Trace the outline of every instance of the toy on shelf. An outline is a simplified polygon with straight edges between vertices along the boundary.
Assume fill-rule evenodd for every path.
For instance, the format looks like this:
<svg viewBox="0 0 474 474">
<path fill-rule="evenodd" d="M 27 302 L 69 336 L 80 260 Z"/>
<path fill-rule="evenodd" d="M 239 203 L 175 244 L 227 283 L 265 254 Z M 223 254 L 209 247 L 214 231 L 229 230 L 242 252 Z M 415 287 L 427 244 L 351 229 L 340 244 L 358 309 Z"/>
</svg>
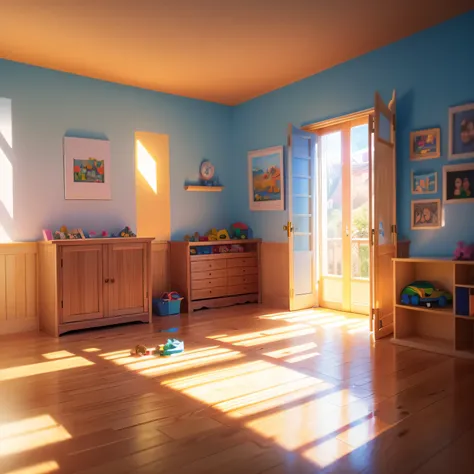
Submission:
<svg viewBox="0 0 474 474">
<path fill-rule="evenodd" d="M 103 230 L 100 235 L 101 238 L 108 238 L 109 236 L 109 232 L 105 230 Z"/>
<path fill-rule="evenodd" d="M 66 226 L 62 226 L 59 231 L 55 231 L 53 235 L 53 239 L 56 240 L 78 240 L 85 239 L 84 233 L 83 233 L 82 229 L 74 229 L 70 231 L 68 229 Z"/>
<path fill-rule="evenodd" d="M 217 240 L 230 240 L 230 237 L 228 232 L 226 229 L 222 229 L 218 231 L 217 232 Z"/>
<path fill-rule="evenodd" d="M 454 260 L 474 260 L 474 245 L 467 245 L 462 241 L 461 241 L 457 243 L 457 246 L 454 253 Z"/>
<path fill-rule="evenodd" d="M 208 240 L 210 241 L 214 241 L 218 240 L 217 235 L 217 229 L 213 228 L 207 233 Z"/>
<path fill-rule="evenodd" d="M 128 238 L 132 237 L 136 237 L 136 235 L 131 229 L 129 226 L 127 226 L 119 232 L 118 237 Z"/>
<path fill-rule="evenodd" d="M 251 239 L 252 237 L 252 232 L 250 228 L 245 224 L 241 222 L 233 223 L 230 227 L 230 232 L 232 239 Z"/>
<path fill-rule="evenodd" d="M 239 253 L 244 252 L 244 247 L 241 245 L 237 244 L 233 244 L 232 246 L 231 244 L 230 251 L 232 253 Z"/>
<path fill-rule="evenodd" d="M 416 306 L 423 305 L 429 308 L 434 304 L 438 305 L 440 307 L 444 307 L 451 303 L 453 299 L 452 294 L 447 291 L 435 288 L 434 285 L 426 281 L 415 281 L 403 289 L 401 293 L 401 303 L 407 305 L 412 305 Z"/>
<path fill-rule="evenodd" d="M 184 236 L 184 240 L 190 242 L 199 242 L 201 239 L 199 232 L 195 232 L 191 237 L 189 234 L 187 234 Z"/>
</svg>

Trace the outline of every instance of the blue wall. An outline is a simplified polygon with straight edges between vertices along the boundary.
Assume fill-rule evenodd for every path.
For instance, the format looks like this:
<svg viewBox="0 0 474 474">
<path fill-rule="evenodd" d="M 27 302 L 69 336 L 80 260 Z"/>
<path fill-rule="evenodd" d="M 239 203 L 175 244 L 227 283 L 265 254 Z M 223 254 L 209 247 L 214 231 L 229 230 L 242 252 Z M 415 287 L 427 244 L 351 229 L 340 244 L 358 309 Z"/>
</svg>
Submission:
<svg viewBox="0 0 474 474">
<path fill-rule="evenodd" d="M 231 169 L 225 166 L 229 160 L 231 108 L 210 103 L 128 87 L 6 61 L 0 59 L 0 97 L 12 98 L 13 149 L 9 159 L 14 162 L 14 221 L 0 208 L 1 223 L 13 240 L 24 241 L 42 238 L 41 229 L 46 228 L 57 229 L 61 225 L 99 230 L 104 229 L 113 230 L 128 225 L 135 226 L 134 134 L 135 130 L 170 134 L 171 212 L 172 237 L 181 240 L 185 233 L 197 230 L 205 231 L 212 227 L 228 225 L 226 203 L 229 196 L 226 190 L 220 195 L 212 193 L 189 193 L 184 191 L 184 180 L 197 178 L 200 161 L 205 157 L 215 163 L 217 172 L 225 185 L 230 181 Z M 108 138 L 111 142 L 112 184 L 112 201 L 64 201 L 63 157 L 62 144 L 64 134 L 80 136 Z"/>
<path fill-rule="evenodd" d="M 397 146 L 398 216 L 399 236 L 411 239 L 411 255 L 448 255 L 452 253 L 457 241 L 463 239 L 474 243 L 474 206 L 470 203 L 445 206 L 445 226 L 439 230 L 411 231 L 410 226 L 410 201 L 419 197 L 410 195 L 410 170 L 438 170 L 438 194 L 425 197 L 441 198 L 442 166 L 447 164 L 448 126 L 448 107 L 474 101 L 474 62 L 472 54 L 472 28 L 474 24 L 474 11 L 296 83 L 236 107 L 233 113 L 233 133 L 232 194 L 235 204 L 231 212 L 232 218 L 247 222 L 257 235 L 268 241 L 286 241 L 282 227 L 287 220 L 287 212 L 249 212 L 247 177 L 247 151 L 272 146 L 286 144 L 288 124 L 302 125 L 372 107 L 375 90 L 388 102 L 393 88 L 397 90 Z M 409 131 L 441 126 L 441 158 L 418 163 L 409 162 Z"/>
</svg>

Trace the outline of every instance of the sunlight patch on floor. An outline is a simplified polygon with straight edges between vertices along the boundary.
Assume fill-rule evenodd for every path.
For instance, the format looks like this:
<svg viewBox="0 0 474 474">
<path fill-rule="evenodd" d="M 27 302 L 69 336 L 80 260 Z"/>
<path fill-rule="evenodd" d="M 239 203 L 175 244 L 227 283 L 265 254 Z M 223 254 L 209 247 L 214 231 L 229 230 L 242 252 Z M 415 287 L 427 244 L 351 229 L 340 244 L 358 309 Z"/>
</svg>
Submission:
<svg viewBox="0 0 474 474">
<path fill-rule="evenodd" d="M 46 474 L 58 471 L 60 467 L 56 461 L 51 460 L 37 464 L 21 468 L 6 472 L 5 474 Z"/>
<path fill-rule="evenodd" d="M 0 426 L 0 456 L 11 455 L 38 448 L 66 440 L 71 439 L 71 436 L 65 428 L 57 423 L 51 416 L 47 415 L 40 416 L 19 421 L 2 424 Z"/>
<path fill-rule="evenodd" d="M 75 354 L 72 353 L 65 350 L 60 350 L 62 351 L 58 351 L 42 354 L 42 358 L 43 357 L 49 360 L 53 360 L 65 358 L 69 357 L 73 357 Z"/>
<path fill-rule="evenodd" d="M 276 359 L 280 359 L 289 356 L 317 348 L 317 344 L 313 342 L 302 344 L 293 346 L 264 353 L 265 356 L 271 357 Z"/>
<path fill-rule="evenodd" d="M 100 352 L 101 350 L 101 349 L 93 347 L 84 349 L 83 348 L 83 352 L 90 353 Z"/>
<path fill-rule="evenodd" d="M 84 358 L 78 356 L 68 358 L 20 366 L 12 367 L 4 369 L 0 369 L 0 381 L 5 381 L 55 372 L 76 368 L 94 365 L 94 363 Z"/>
</svg>

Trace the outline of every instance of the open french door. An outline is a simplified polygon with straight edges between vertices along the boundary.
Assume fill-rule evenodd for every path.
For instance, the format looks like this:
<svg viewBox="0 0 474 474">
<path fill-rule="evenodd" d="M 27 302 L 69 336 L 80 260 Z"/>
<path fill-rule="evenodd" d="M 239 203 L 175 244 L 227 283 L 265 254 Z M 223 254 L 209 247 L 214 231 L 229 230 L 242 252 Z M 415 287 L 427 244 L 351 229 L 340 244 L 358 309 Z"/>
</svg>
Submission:
<svg viewBox="0 0 474 474">
<path fill-rule="evenodd" d="M 393 333 L 393 283 L 392 258 L 396 257 L 397 234 L 396 219 L 396 175 L 395 140 L 395 111 L 396 99 L 394 90 L 391 102 L 388 106 L 384 103 L 379 94 L 375 92 L 375 99 L 374 114 L 370 116 L 369 137 L 374 146 L 369 146 L 369 179 L 371 203 L 369 217 L 369 224 L 371 231 L 371 283 L 370 287 L 371 315 L 372 328 L 375 340 Z"/>
<path fill-rule="evenodd" d="M 316 244 L 315 240 L 316 224 L 315 196 L 316 190 L 315 156 L 316 150 L 316 135 L 310 132 L 302 130 L 290 125 L 288 140 L 288 158 L 287 162 L 288 192 L 288 221 L 284 227 L 288 237 L 289 245 L 289 282 L 290 310 L 296 310 L 310 308 L 317 304 L 316 272 Z"/>
</svg>

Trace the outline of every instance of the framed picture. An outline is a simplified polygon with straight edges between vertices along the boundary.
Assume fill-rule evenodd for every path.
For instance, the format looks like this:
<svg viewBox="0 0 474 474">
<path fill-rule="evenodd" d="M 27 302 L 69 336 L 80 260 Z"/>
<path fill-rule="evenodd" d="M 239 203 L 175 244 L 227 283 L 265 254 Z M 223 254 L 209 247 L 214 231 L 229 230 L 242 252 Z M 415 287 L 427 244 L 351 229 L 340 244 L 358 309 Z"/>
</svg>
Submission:
<svg viewBox="0 0 474 474">
<path fill-rule="evenodd" d="M 70 137 L 64 137 L 64 161 L 65 183 L 65 199 L 88 200 L 111 200 L 110 172 L 110 142 L 107 140 L 89 139 Z"/>
<path fill-rule="evenodd" d="M 268 210 L 284 210 L 284 183 L 283 160 L 283 146 L 279 146 L 248 152 L 249 203 L 251 210 L 261 211 Z"/>
<path fill-rule="evenodd" d="M 474 103 L 465 105 L 456 107 L 451 107 L 449 110 L 449 142 L 448 159 L 452 160 L 459 159 L 474 158 Z"/>
<path fill-rule="evenodd" d="M 410 132 L 410 160 L 415 161 L 420 160 L 431 159 L 440 157 L 440 128 L 434 128 L 425 130 Z"/>
<path fill-rule="evenodd" d="M 439 199 L 434 199 L 432 200 L 428 199 L 426 200 L 413 200 L 411 206 L 411 229 L 415 230 L 430 229 L 436 229 L 441 227 L 441 203 Z"/>
<path fill-rule="evenodd" d="M 470 164 L 449 165 L 443 167 L 443 174 L 444 202 L 447 203 L 474 202 L 474 163 Z"/>
<path fill-rule="evenodd" d="M 438 189 L 438 172 L 417 172 L 411 171 L 411 180 L 412 194 L 433 194 L 437 193 Z"/>
</svg>

